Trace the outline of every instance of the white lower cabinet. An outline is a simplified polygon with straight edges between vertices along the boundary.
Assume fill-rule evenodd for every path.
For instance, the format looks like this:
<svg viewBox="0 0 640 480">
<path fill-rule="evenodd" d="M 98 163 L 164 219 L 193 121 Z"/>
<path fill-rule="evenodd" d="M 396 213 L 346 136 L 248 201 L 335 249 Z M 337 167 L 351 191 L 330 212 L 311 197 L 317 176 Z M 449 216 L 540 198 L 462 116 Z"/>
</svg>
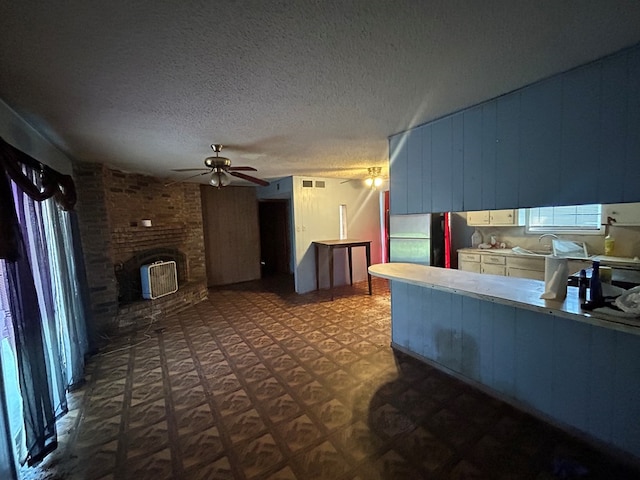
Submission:
<svg viewBox="0 0 640 480">
<path fill-rule="evenodd" d="M 458 252 L 458 266 L 459 270 L 481 273 L 506 276 L 506 257 L 503 255 L 498 255 L 486 253 Z"/>
<path fill-rule="evenodd" d="M 522 278 L 532 279 L 537 280 L 544 280 L 544 270 L 542 271 L 533 270 L 510 267 L 507 272 L 507 276 Z"/>
<path fill-rule="evenodd" d="M 497 275 L 501 275 L 502 276 L 506 275 L 506 257 L 502 255 L 486 254 L 481 254 L 481 273 Z"/>
<path fill-rule="evenodd" d="M 507 276 L 531 279 L 540 280 L 544 280 L 545 261 L 544 257 L 526 258 L 516 256 L 507 258 Z"/>
<path fill-rule="evenodd" d="M 482 264 L 481 267 L 481 273 L 505 276 L 506 268 L 504 265 L 486 264 Z"/>
<path fill-rule="evenodd" d="M 481 255 L 477 253 L 473 253 L 459 252 L 458 257 L 458 269 L 460 270 L 478 273 L 481 273 L 481 266 L 480 259 Z"/>
<path fill-rule="evenodd" d="M 493 251 L 481 252 L 460 251 L 458 255 L 458 266 L 460 270 L 489 274 L 531 279 L 544 281 L 544 277 L 545 261 L 543 256 L 537 257 L 526 257 L 511 255 L 500 254 Z M 570 270 L 574 267 L 570 264 Z"/>
</svg>

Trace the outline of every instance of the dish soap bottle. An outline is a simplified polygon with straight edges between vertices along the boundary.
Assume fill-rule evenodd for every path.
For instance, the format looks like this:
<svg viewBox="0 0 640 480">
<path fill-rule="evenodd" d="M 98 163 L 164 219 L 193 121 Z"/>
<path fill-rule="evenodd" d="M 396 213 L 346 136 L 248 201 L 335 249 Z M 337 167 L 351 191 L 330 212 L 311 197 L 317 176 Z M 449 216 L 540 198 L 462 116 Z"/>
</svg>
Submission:
<svg viewBox="0 0 640 480">
<path fill-rule="evenodd" d="M 615 239 L 614 239 L 610 234 L 605 237 L 604 242 L 604 254 L 607 256 L 613 256 L 614 254 Z"/>
<path fill-rule="evenodd" d="M 475 230 L 471 237 L 471 242 L 472 248 L 478 248 L 479 245 L 483 242 L 483 238 L 481 233 L 476 228 Z"/>
<path fill-rule="evenodd" d="M 606 256 L 614 256 L 615 239 L 611 236 L 610 232 L 610 228 L 615 221 L 616 223 L 616 219 L 612 217 L 607 217 L 607 222 L 605 226 L 604 252 Z"/>
</svg>

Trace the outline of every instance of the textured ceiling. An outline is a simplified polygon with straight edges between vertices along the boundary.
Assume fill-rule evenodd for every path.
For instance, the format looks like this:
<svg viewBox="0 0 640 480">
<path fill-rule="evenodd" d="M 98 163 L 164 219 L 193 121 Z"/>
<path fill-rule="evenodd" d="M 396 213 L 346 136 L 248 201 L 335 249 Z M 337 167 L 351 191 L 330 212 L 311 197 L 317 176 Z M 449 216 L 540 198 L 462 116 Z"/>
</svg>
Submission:
<svg viewBox="0 0 640 480">
<path fill-rule="evenodd" d="M 74 159 L 101 162 L 120 169 L 176 178 L 170 169 L 200 167 L 211 143 L 228 145 L 223 152 L 236 165 L 253 165 L 262 178 L 272 179 L 294 174 L 352 178 L 363 177 L 368 166 L 381 166 L 387 172 L 388 155 L 387 136 L 640 42 L 640 3 L 636 0 L 537 0 L 451 0 L 181 1 L 82 1 L 49 2 L 21 0 L 0 5 L 0 98 Z"/>
</svg>

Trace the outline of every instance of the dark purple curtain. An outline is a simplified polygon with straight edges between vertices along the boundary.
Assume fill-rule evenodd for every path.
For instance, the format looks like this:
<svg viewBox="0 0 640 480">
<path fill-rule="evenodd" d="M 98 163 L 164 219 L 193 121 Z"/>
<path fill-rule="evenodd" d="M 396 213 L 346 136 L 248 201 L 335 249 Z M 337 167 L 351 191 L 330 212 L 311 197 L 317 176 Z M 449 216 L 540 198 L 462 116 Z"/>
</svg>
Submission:
<svg viewBox="0 0 640 480">
<path fill-rule="evenodd" d="M 19 256 L 15 262 L 6 262 L 7 283 L 9 287 L 8 298 L 13 322 L 17 353 L 19 379 L 23 403 L 25 422 L 25 431 L 29 465 L 38 461 L 57 446 L 54 410 L 47 375 L 40 310 L 31 268 L 21 233 L 18 234 Z"/>
<path fill-rule="evenodd" d="M 16 149 L 0 138 L 0 258 L 5 259 L 8 302 L 14 329 L 19 381 L 23 402 L 28 464 L 35 464 L 56 447 L 57 439 L 55 423 L 57 414 L 66 412 L 66 404 L 59 404 L 65 392 L 53 392 L 48 370 L 43 333 L 43 318 L 54 319 L 52 295 L 47 250 L 40 213 L 33 204 L 25 205 L 22 193 L 38 202 L 53 197 L 65 209 L 72 209 L 76 199 L 74 185 L 70 176 L 61 174 Z M 34 272 L 42 290 L 40 302 L 34 280 Z M 18 188 L 13 196 L 10 179 Z M 31 265 L 37 266 L 38 271 L 33 272 Z M 47 311 L 40 311 L 41 303 Z M 30 218 L 25 218 L 27 210 Z M 33 258 L 29 261 L 30 251 Z"/>
</svg>

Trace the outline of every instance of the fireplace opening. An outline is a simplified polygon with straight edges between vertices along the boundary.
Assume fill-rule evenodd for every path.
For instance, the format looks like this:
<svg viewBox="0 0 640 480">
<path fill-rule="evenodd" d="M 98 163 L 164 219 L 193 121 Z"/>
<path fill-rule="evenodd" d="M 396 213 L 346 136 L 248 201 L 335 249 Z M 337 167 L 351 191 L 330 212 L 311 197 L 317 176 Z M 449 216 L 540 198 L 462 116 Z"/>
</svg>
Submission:
<svg viewBox="0 0 640 480">
<path fill-rule="evenodd" d="M 160 261 L 175 261 L 176 263 L 178 286 L 182 286 L 188 281 L 186 255 L 175 248 L 157 248 L 143 251 L 135 255 L 126 261 L 115 265 L 115 274 L 118 285 L 118 300 L 120 304 L 124 304 L 143 300 L 140 270 L 141 266 Z"/>
</svg>

